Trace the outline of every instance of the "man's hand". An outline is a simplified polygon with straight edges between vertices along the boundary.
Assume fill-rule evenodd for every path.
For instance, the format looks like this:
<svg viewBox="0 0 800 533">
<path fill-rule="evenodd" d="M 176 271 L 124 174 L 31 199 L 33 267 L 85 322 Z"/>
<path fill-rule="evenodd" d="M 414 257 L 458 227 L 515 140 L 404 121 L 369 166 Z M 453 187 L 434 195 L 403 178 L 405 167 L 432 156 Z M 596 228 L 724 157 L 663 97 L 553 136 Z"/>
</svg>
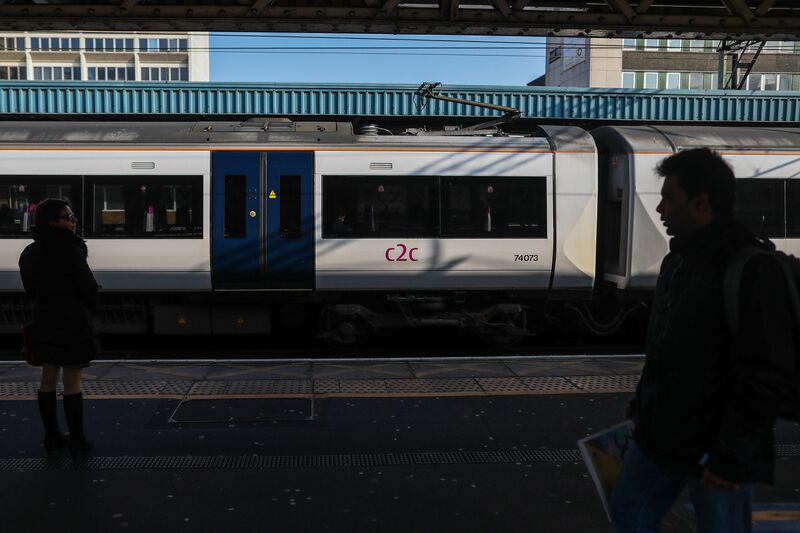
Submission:
<svg viewBox="0 0 800 533">
<path fill-rule="evenodd" d="M 701 483 L 708 489 L 716 489 L 734 491 L 739 490 L 740 486 L 737 484 L 730 482 L 719 477 L 711 472 L 706 468 L 703 469 Z"/>
</svg>

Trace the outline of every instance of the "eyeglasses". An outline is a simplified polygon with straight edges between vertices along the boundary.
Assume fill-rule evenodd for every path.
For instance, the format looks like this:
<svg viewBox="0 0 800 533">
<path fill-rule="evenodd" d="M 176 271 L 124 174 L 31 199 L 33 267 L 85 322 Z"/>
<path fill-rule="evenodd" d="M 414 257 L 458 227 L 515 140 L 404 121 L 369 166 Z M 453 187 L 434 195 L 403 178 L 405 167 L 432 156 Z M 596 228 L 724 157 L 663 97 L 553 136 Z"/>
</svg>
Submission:
<svg viewBox="0 0 800 533">
<path fill-rule="evenodd" d="M 77 214 L 73 213 L 69 213 L 71 214 L 63 215 L 59 216 L 59 219 L 63 219 L 68 220 L 71 222 L 77 222 Z"/>
</svg>

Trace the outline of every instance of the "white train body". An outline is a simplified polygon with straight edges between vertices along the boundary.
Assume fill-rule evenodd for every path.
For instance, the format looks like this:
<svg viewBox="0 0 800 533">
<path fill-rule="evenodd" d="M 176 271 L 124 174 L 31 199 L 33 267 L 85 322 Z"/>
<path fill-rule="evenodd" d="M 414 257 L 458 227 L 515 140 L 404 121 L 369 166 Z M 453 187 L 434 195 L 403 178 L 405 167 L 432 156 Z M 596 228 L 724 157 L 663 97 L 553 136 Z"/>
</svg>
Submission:
<svg viewBox="0 0 800 533">
<path fill-rule="evenodd" d="M 153 331 L 157 333 L 264 332 L 279 306 L 301 302 L 338 307 L 336 312 L 365 317 L 372 312 L 366 300 L 430 304 L 435 298 L 440 312 L 414 318 L 464 325 L 472 298 L 482 316 L 516 315 L 541 303 L 584 301 L 609 284 L 623 296 L 651 292 L 669 241 L 656 212 L 662 182 L 653 169 L 661 159 L 681 149 L 704 146 L 720 150 L 740 180 L 766 180 L 774 192 L 783 187 L 785 232 L 772 238 L 781 249 L 800 253 L 800 238 L 793 226 L 798 206 L 792 204 L 800 169 L 800 133 L 793 130 L 710 128 L 601 127 L 590 133 L 575 127 L 541 127 L 532 137 L 353 135 L 348 123 L 247 122 L 243 123 L 4 123 L 0 129 L 0 304 L 22 316 L 17 259 L 29 239 L 35 203 L 52 194 L 70 197 L 89 247 L 89 262 L 107 298 L 108 313 L 120 308 L 115 296 L 140 309 L 136 324 L 118 324 L 107 331 Z M 17 322 L 0 323 L 0 330 L 14 331 Z M 375 319 L 374 328 L 393 323 Z"/>
</svg>

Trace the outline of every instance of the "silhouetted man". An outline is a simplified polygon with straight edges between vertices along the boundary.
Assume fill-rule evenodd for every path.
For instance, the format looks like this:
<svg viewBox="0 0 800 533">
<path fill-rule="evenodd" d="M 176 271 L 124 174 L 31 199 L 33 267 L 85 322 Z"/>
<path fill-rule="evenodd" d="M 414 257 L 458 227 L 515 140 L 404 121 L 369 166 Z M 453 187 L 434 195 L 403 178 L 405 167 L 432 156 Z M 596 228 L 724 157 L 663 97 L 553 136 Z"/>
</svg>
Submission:
<svg viewBox="0 0 800 533">
<path fill-rule="evenodd" d="M 628 413 L 635 423 L 634 436 L 610 504 L 617 532 L 654 532 L 687 483 L 697 518 L 699 532 L 751 532 L 751 505 L 753 484 L 773 482 L 774 430 L 780 400 L 790 396 L 796 357 L 784 274 L 772 256 L 759 255 L 749 261 L 742 276 L 739 327 L 735 336 L 726 320 L 722 282 L 725 268 L 744 246 L 775 250 L 771 242 L 757 238 L 746 228 L 732 219 L 735 182 L 732 170 L 719 155 L 705 148 L 680 152 L 661 161 L 656 170 L 664 179 L 658 211 L 671 239 L 658 278 L 647 335 L 646 361 L 637 391 Z"/>
</svg>

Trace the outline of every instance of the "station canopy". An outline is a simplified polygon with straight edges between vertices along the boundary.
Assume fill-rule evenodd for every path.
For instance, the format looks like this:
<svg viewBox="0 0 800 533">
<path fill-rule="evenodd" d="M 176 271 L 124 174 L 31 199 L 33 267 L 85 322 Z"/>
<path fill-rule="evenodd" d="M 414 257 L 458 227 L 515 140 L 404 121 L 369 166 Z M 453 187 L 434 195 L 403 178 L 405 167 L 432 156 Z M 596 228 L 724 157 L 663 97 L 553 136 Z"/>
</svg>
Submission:
<svg viewBox="0 0 800 533">
<path fill-rule="evenodd" d="M 796 40 L 800 38 L 800 3 L 796 0 L 599 0 L 583 2 L 571 0 L 225 0 L 212 2 L 200 0 L 0 0 L 0 30 L 11 31 L 93 30 L 146 31 L 232 31 L 255 32 L 433 34 L 542 36 L 722 38 Z"/>
</svg>

